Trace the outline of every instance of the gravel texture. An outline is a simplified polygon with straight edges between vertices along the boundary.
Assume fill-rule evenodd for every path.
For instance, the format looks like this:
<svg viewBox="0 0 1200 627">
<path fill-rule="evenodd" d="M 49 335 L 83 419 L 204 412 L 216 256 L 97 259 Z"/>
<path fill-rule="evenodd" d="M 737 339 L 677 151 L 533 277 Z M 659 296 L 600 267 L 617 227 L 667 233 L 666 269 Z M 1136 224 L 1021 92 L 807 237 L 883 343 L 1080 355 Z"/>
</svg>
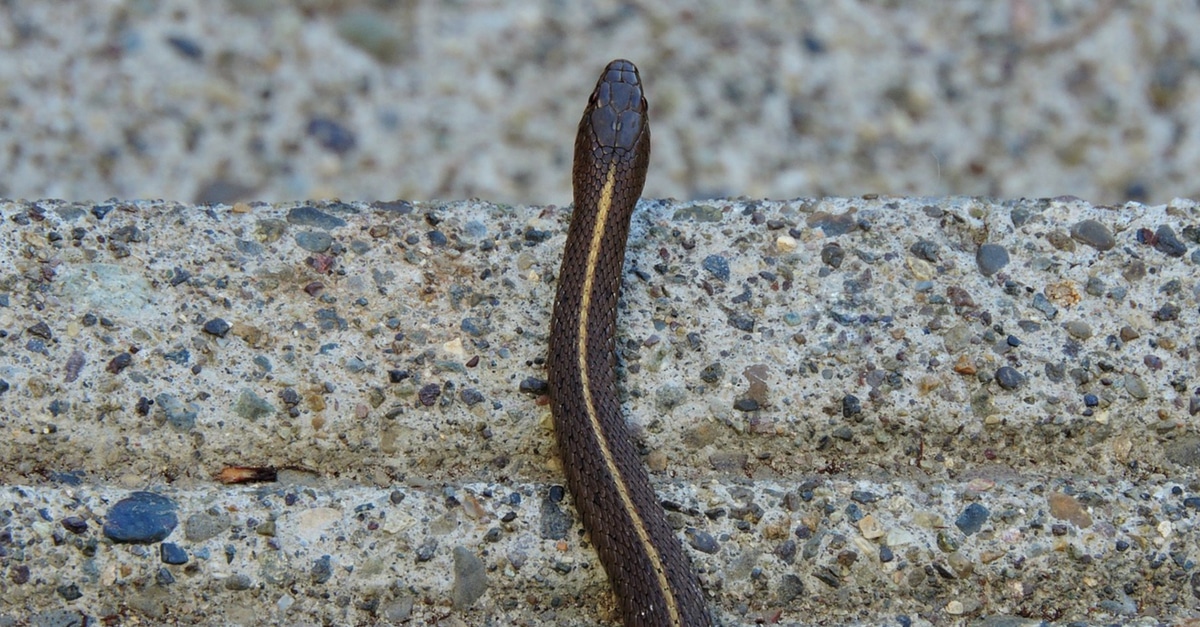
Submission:
<svg viewBox="0 0 1200 627">
<path fill-rule="evenodd" d="M 171 202 L 39 203 L 0 202 L 0 625 L 114 621 L 162 624 L 593 624 L 616 617 L 606 581 L 563 489 L 543 390 L 547 322 L 569 211 L 561 207 L 409 202 L 186 205 Z M 1103 208 L 1071 197 L 1003 202 L 967 197 L 932 199 L 869 197 L 778 201 L 643 201 L 634 219 L 617 339 L 629 424 L 717 616 L 725 624 L 1172 624 L 1200 617 L 1200 379 L 1200 205 L 1191 201 Z M 983 273 L 978 260 L 983 244 L 1005 250 L 1008 263 Z"/>
<path fill-rule="evenodd" d="M 780 198 L 867 193 L 1039 197 L 1071 194 L 1104 204 L 1200 196 L 1200 6 L 1193 0 L 1021 0 L 944 2 L 619 2 L 390 2 L 215 0 L 40 2 L 12 0 L 0 12 L 0 103 L 0 198 L 161 198 L 190 201 L 481 197 L 495 202 L 561 204 L 568 200 L 571 141 L 586 96 L 607 60 L 626 56 L 640 65 L 650 98 L 655 140 L 647 196 L 698 199 L 731 195 Z"/>
</svg>

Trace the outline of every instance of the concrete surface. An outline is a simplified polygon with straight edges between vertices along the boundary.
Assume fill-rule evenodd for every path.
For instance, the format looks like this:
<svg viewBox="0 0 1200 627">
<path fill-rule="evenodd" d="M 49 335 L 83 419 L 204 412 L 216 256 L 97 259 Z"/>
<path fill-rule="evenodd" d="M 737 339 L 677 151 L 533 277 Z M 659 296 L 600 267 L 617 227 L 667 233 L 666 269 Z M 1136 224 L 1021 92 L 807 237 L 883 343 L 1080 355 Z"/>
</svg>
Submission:
<svg viewBox="0 0 1200 627">
<path fill-rule="evenodd" d="M 563 207 L 452 203 L 311 203 L 192 206 L 173 202 L 116 200 L 102 203 L 4 201 L 0 215 L 0 624 L 426 624 L 471 625 L 610 624 L 616 615 L 604 575 L 562 492 L 548 410 L 538 391 L 557 266 L 570 212 Z M 869 197 L 781 200 L 643 201 L 633 221 L 618 339 L 628 420 L 722 624 L 1176 624 L 1200 618 L 1199 509 L 1200 204 L 1179 198 L 1163 205 L 1096 206 L 1072 197 L 1023 200 Z M 144 545 L 118 542 L 107 532 L 120 502 L 141 490 L 167 497 L 179 523 Z M 272 467 L 274 482 L 228 485 L 216 480 L 231 467 Z M 177 548 L 185 563 L 163 562 Z"/>
</svg>

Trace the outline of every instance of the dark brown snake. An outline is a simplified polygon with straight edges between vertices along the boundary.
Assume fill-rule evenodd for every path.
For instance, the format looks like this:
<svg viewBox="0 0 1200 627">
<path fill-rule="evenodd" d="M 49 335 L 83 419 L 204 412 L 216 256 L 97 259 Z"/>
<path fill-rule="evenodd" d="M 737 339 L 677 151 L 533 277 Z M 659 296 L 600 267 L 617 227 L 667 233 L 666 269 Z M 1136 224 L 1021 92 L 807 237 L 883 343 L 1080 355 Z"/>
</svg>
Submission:
<svg viewBox="0 0 1200 627">
<path fill-rule="evenodd" d="M 617 597 L 625 626 L 705 626 L 711 621 L 698 580 L 676 534 L 672 530 L 649 481 L 648 474 L 628 434 L 616 386 L 615 324 L 626 244 L 632 213 L 643 188 L 649 163 L 650 134 L 643 86 L 637 68 L 627 60 L 609 62 L 589 99 L 576 136 L 573 172 L 574 207 L 560 270 L 551 325 L 547 365 L 552 414 L 568 486 Z"/>
</svg>

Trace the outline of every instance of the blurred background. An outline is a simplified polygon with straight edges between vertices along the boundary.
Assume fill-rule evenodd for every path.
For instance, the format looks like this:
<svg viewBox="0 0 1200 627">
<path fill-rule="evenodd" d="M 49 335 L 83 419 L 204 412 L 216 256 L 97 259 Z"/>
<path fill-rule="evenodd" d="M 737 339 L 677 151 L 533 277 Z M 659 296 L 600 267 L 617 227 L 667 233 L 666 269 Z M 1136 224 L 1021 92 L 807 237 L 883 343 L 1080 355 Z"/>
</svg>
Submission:
<svg viewBox="0 0 1200 627">
<path fill-rule="evenodd" d="M 0 0 L 0 197 L 99 200 L 111 197 L 220 202 L 340 197 L 345 200 L 482 198 L 511 204 L 569 204 L 573 135 L 588 94 L 606 61 L 623 56 L 639 64 L 651 104 L 653 155 L 645 196 L 687 199 L 727 196 L 782 198 L 866 193 L 1019 197 L 1074 195 L 1099 203 L 1200 198 L 1200 0 L 1062 0 L 739 2 L 327 0 L 86 1 Z"/>
</svg>

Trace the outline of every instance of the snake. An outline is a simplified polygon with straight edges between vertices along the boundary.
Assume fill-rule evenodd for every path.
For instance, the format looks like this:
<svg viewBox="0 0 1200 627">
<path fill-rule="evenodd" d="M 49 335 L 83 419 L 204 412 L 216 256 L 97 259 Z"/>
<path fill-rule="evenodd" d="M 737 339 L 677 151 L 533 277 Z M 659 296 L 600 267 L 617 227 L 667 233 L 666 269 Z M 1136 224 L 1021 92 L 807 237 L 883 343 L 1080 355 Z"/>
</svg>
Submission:
<svg viewBox="0 0 1200 627">
<path fill-rule="evenodd" d="M 697 576 L 678 537 L 670 526 L 625 424 L 617 384 L 616 325 L 618 300 L 631 217 L 645 183 L 650 157 L 650 133 L 647 102 L 639 71 L 632 62 L 620 58 L 609 63 L 600 76 L 584 110 L 575 140 L 572 176 L 574 204 L 560 268 L 550 328 L 546 366 L 551 412 L 567 486 L 617 599 L 625 626 L 704 626 L 712 623 Z"/>
</svg>

